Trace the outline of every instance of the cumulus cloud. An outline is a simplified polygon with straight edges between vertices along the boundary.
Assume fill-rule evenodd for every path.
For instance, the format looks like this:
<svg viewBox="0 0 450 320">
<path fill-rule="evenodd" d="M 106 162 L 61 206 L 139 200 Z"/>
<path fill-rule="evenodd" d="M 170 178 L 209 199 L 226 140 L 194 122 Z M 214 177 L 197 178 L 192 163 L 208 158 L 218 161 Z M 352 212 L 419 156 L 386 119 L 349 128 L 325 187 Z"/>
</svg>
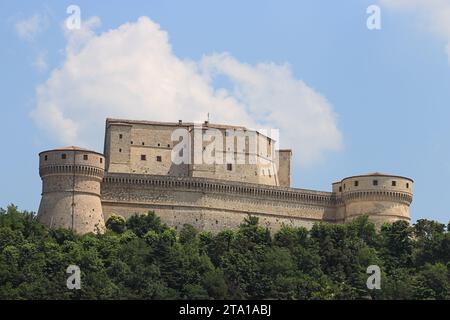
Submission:
<svg viewBox="0 0 450 320">
<path fill-rule="evenodd" d="M 15 28 L 16 32 L 21 39 L 28 41 L 34 41 L 37 35 L 44 31 L 48 25 L 48 20 L 45 15 L 37 14 L 32 15 L 34 16 L 20 20 L 15 23 Z"/>
<path fill-rule="evenodd" d="M 204 72 L 209 76 L 218 74 L 225 76 L 231 80 L 232 88 L 228 94 L 238 101 L 254 119 L 259 126 L 268 125 L 272 128 L 280 128 L 280 141 L 281 147 L 288 147 L 293 146 L 298 153 L 298 157 L 307 161 L 316 159 L 324 150 L 339 148 L 341 141 L 341 136 L 335 124 L 335 116 L 328 101 L 302 81 L 295 78 L 289 66 L 270 63 L 260 63 L 254 66 L 239 62 L 228 54 L 214 54 L 203 58 L 200 64 Z"/>
<path fill-rule="evenodd" d="M 416 14 L 424 20 L 424 25 L 432 32 L 443 38 L 447 42 L 446 47 L 446 52 L 450 63 L 450 0 L 380 0 L 381 3 L 387 7 L 393 9 Z"/>
<path fill-rule="evenodd" d="M 43 13 L 37 13 L 29 17 L 15 22 L 14 27 L 15 31 L 20 39 L 24 40 L 28 45 L 30 45 L 35 55 L 32 65 L 37 71 L 42 72 L 46 72 L 48 67 L 47 62 L 47 55 L 46 51 L 40 49 L 37 40 L 38 36 L 46 30 L 49 26 L 49 16 L 47 12 Z"/>
<path fill-rule="evenodd" d="M 35 58 L 33 65 L 37 70 L 41 72 L 45 72 L 46 71 L 48 67 L 47 60 L 47 56 L 46 52 L 42 52 L 44 51 L 40 52 L 39 52 Z"/>
<path fill-rule="evenodd" d="M 204 121 L 208 112 L 212 115 L 212 122 L 242 125 L 254 128 L 279 128 L 282 147 L 293 147 L 299 164 L 310 164 L 321 158 L 324 152 L 339 149 L 341 145 L 341 134 L 336 125 L 336 117 L 329 102 L 319 93 L 294 76 L 287 64 L 261 63 L 254 65 L 243 63 L 226 53 L 206 55 L 198 61 L 190 61 L 179 58 L 173 52 L 166 32 L 148 18 L 142 17 L 136 22 L 124 24 L 117 28 L 98 35 L 91 31 L 91 27 L 99 24 L 98 20 L 91 21 L 91 26 L 84 25 L 82 30 L 67 32 L 68 42 L 65 61 L 60 68 L 53 70 L 48 80 L 37 88 L 37 104 L 31 115 L 37 124 L 60 143 L 80 145 L 100 149 L 105 117 L 112 117 L 166 121 Z M 218 85 L 217 77 L 226 77 L 228 85 Z"/>
</svg>

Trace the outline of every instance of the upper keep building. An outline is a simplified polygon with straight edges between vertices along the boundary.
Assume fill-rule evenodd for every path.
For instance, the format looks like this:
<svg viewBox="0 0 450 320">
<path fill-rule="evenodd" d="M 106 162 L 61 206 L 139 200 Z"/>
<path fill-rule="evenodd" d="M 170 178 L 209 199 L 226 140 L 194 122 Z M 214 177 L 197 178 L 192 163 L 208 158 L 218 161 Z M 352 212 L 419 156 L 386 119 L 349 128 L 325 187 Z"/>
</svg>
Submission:
<svg viewBox="0 0 450 320">
<path fill-rule="evenodd" d="M 259 217 L 260 224 L 272 229 L 279 229 L 282 225 L 311 227 L 315 222 L 344 223 L 366 214 L 377 225 L 398 220 L 409 221 L 409 207 L 412 200 L 413 181 L 406 177 L 377 173 L 349 177 L 333 184 L 331 192 L 291 188 L 291 166 L 292 150 L 276 150 L 277 145 L 271 134 L 238 126 L 205 123 L 198 124 L 179 121 L 174 123 L 107 119 L 103 154 L 75 147 L 71 147 L 46 151 L 40 154 L 40 172 L 43 182 L 42 198 L 38 216 L 39 220 L 50 227 L 62 227 L 72 229 L 80 233 L 103 232 L 105 221 L 112 215 L 129 216 L 154 211 L 166 223 L 175 228 L 190 224 L 199 229 L 217 232 L 226 228 L 236 228 L 248 214 Z"/>
<path fill-rule="evenodd" d="M 105 154 L 107 162 L 106 170 L 111 173 L 122 173 L 160 175 L 178 177 L 196 177 L 278 186 L 290 186 L 290 160 L 292 154 L 290 150 L 275 150 L 275 141 L 263 133 L 243 127 L 204 123 L 200 124 L 178 122 L 174 123 L 107 119 L 106 124 Z M 178 157 L 184 163 L 177 163 L 172 157 Z M 277 158 L 282 170 L 277 169 L 278 162 Z"/>
</svg>

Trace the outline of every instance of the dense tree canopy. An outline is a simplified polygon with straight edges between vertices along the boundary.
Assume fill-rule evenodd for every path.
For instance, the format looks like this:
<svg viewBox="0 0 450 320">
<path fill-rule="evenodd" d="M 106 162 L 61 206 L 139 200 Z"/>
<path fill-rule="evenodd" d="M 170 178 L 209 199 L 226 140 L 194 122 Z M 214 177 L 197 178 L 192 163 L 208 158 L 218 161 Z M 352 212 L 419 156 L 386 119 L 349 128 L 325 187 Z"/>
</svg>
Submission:
<svg viewBox="0 0 450 320">
<path fill-rule="evenodd" d="M 384 225 L 378 232 L 365 216 L 345 225 L 317 224 L 311 229 L 284 227 L 274 235 L 259 225 L 256 217 L 247 217 L 238 230 L 225 230 L 215 235 L 208 232 L 199 232 L 188 224 L 178 232 L 162 223 L 154 213 L 130 218 L 126 221 L 120 217 L 112 217 L 106 223 L 108 230 L 104 235 L 77 235 L 67 230 L 51 230 L 38 223 L 32 213 L 18 211 L 17 207 L 12 206 L 0 211 L 0 299 L 450 299 L 450 234 L 447 226 L 434 221 L 420 220 L 412 226 L 404 222 Z M 81 271 L 81 290 L 69 290 L 66 286 L 67 275 L 66 270 L 69 265 L 78 265 Z M 368 276 L 366 268 L 375 264 L 381 268 L 381 289 L 368 290 L 366 283 Z"/>
</svg>

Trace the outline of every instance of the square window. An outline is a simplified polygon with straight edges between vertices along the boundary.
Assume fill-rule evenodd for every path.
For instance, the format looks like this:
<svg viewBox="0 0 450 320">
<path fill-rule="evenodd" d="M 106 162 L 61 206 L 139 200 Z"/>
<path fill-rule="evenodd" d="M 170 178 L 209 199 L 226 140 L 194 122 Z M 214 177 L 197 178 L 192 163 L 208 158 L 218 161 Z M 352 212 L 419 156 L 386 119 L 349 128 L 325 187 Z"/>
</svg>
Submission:
<svg viewBox="0 0 450 320">
<path fill-rule="evenodd" d="M 157 162 L 162 162 L 162 157 L 161 156 L 157 156 L 156 158 Z"/>
<path fill-rule="evenodd" d="M 167 147 L 170 148 L 170 144 L 168 144 Z"/>
<path fill-rule="evenodd" d="M 232 164 L 227 164 L 227 169 L 228 171 L 232 171 Z"/>
<path fill-rule="evenodd" d="M 394 186 L 396 186 L 396 181 L 392 181 L 392 186 L 396 187 Z"/>
<path fill-rule="evenodd" d="M 88 155 L 84 155 L 83 158 L 83 160 L 86 160 L 84 161 L 88 160 Z"/>
<path fill-rule="evenodd" d="M 144 161 L 146 160 L 146 155 L 141 155 L 141 160 Z"/>
<path fill-rule="evenodd" d="M 378 180 L 373 180 L 373 186 L 378 186 Z"/>
<path fill-rule="evenodd" d="M 61 157 L 63 159 L 67 159 L 67 155 L 66 154 L 62 154 Z"/>
<path fill-rule="evenodd" d="M 156 145 L 159 147 L 162 145 L 159 143 Z"/>
</svg>

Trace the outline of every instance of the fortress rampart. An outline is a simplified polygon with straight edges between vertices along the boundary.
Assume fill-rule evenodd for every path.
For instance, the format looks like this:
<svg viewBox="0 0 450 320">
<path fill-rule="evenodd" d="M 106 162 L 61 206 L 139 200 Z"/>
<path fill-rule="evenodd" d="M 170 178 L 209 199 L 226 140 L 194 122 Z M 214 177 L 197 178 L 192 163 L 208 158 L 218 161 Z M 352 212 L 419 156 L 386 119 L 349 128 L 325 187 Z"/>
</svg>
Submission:
<svg viewBox="0 0 450 320">
<path fill-rule="evenodd" d="M 102 187 L 102 202 L 106 220 L 110 214 L 120 215 L 126 218 L 136 213 L 145 213 L 151 210 L 155 211 L 164 221 L 176 229 L 186 223 L 202 230 L 219 231 L 224 229 L 237 227 L 248 214 L 259 216 L 261 225 L 274 229 L 278 229 L 283 225 L 311 227 L 314 222 L 323 221 L 333 221 L 336 202 L 339 202 L 332 193 L 257 185 L 258 184 L 239 183 L 203 178 L 156 176 L 132 176 L 124 174 L 109 174 L 105 177 Z"/>
<path fill-rule="evenodd" d="M 88 150 L 72 147 L 47 151 L 40 154 L 40 172 L 43 182 L 42 198 L 38 216 L 39 220 L 50 227 L 62 227 L 75 230 L 80 233 L 103 232 L 105 221 L 112 215 L 128 217 L 153 211 L 168 225 L 178 229 L 185 224 L 190 224 L 199 229 L 215 232 L 228 228 L 236 228 L 249 215 L 259 216 L 260 224 L 273 230 L 278 230 L 282 225 L 311 227 L 315 222 L 346 223 L 361 215 L 366 215 L 378 225 L 399 220 L 409 221 L 409 209 L 413 195 L 413 181 L 406 177 L 377 173 L 349 177 L 333 184 L 331 193 L 290 187 L 292 150 L 275 150 L 273 139 L 252 131 L 257 141 L 253 146 L 249 139 L 239 146 L 231 145 L 219 150 L 225 159 L 236 158 L 240 153 L 247 161 L 251 156 L 255 159 L 253 163 L 235 164 L 228 160 L 211 164 L 174 164 L 173 155 L 182 141 L 172 135 L 175 129 L 183 128 L 189 132 L 187 144 L 194 142 L 193 133 L 198 132 L 204 136 L 204 130 L 182 122 L 165 124 L 157 122 L 118 120 L 107 119 L 104 155 Z M 248 130 L 241 127 L 205 124 L 209 127 L 225 132 L 224 137 L 229 138 L 235 130 Z M 207 141 L 202 141 L 200 150 L 204 155 L 209 149 Z M 190 159 L 194 157 L 192 149 L 188 149 Z"/>
</svg>

